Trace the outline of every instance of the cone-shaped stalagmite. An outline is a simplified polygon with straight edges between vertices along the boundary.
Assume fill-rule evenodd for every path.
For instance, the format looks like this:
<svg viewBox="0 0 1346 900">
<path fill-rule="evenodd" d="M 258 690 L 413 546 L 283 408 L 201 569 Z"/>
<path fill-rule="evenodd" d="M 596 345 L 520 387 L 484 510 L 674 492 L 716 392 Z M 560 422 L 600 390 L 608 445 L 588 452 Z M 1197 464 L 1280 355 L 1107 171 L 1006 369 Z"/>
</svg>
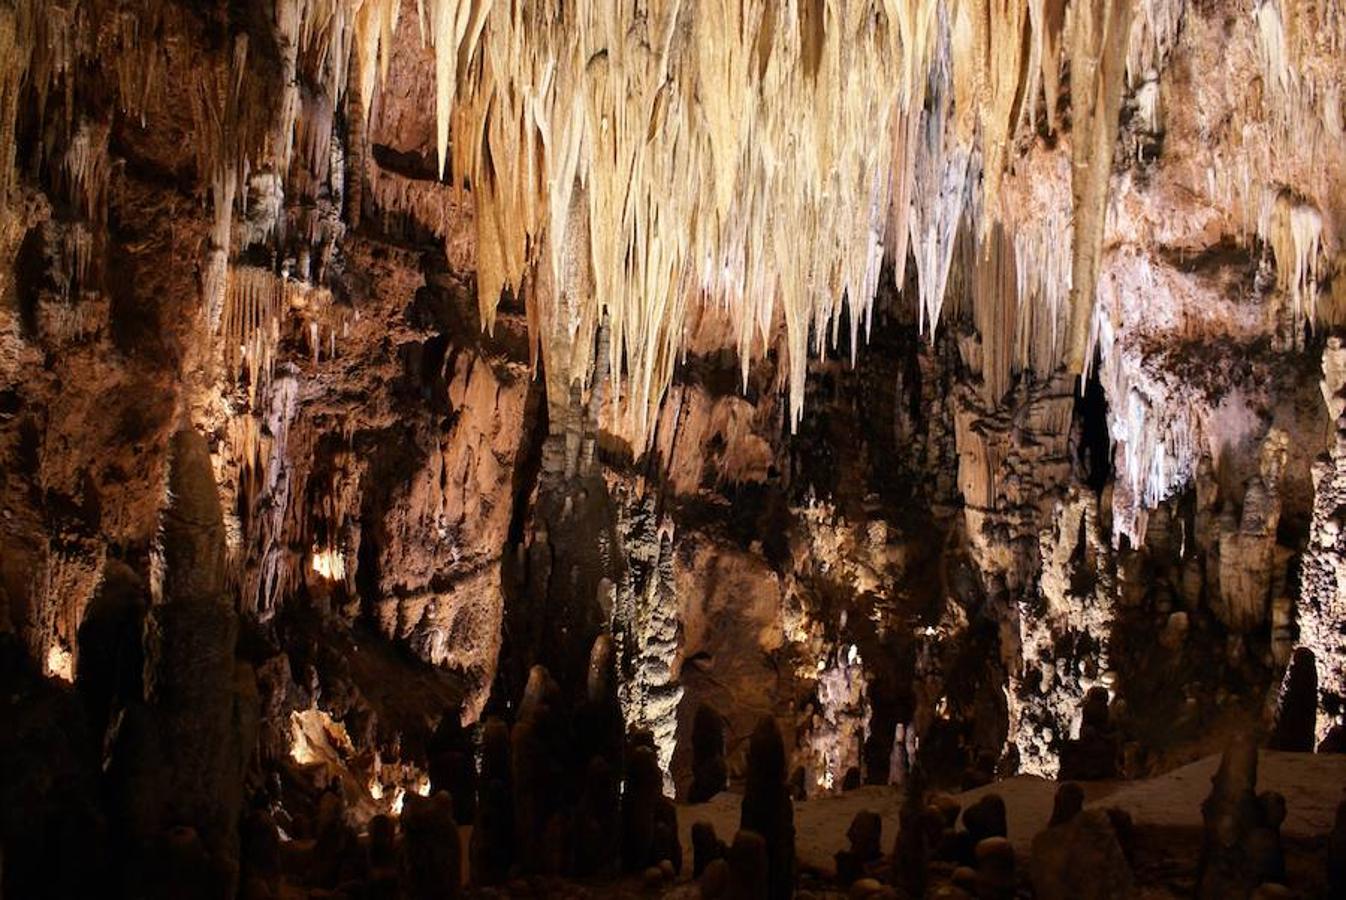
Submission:
<svg viewBox="0 0 1346 900">
<path fill-rule="evenodd" d="M 503 722 L 495 718 L 487 720 L 483 727 L 480 775 L 480 792 L 476 818 L 470 841 L 470 873 L 475 884 L 495 884 L 506 880 L 514 854 L 514 813 L 512 801 L 509 727 Z"/>
<path fill-rule="evenodd" d="M 460 895 L 461 864 L 459 835 L 453 815 L 453 801 L 446 792 L 441 791 L 426 799 L 414 794 L 407 795 L 401 819 L 404 835 L 402 849 L 402 867 L 403 885 L 409 900 L 449 900 Z"/>
<path fill-rule="evenodd" d="M 768 865 L 767 896 L 773 899 L 791 897 L 794 889 L 795 859 L 793 806 L 786 783 L 787 763 L 785 747 L 776 720 L 770 716 L 760 719 L 750 738 L 747 762 L 747 777 L 741 809 L 741 828 L 759 835 L 766 842 Z"/>
<path fill-rule="evenodd" d="M 256 710 L 247 703 L 248 692 L 233 657 L 238 626 L 235 605 L 227 589 L 224 523 L 205 437 L 187 427 L 172 437 L 168 500 L 161 522 L 162 580 L 147 622 L 145 706 L 129 711 L 134 724 L 123 732 L 113 772 L 125 771 L 130 780 L 125 786 L 133 837 L 142 843 L 139 868 L 149 894 L 161 889 L 179 897 L 185 886 L 170 886 L 178 875 L 162 877 L 175 860 L 191 869 L 183 854 L 199 855 L 207 869 L 199 871 L 199 896 L 233 897 L 238 871 L 239 826 L 244 772 Z M 150 845 L 168 848 L 161 854 Z"/>
<path fill-rule="evenodd" d="M 1204 829 L 1196 895 L 1201 900 L 1247 896 L 1265 882 L 1281 883 L 1284 879 L 1284 863 L 1280 843 L 1279 829 L 1285 814 L 1285 799 L 1274 793 L 1256 794 L 1258 751 L 1255 743 L 1245 735 L 1233 740 L 1223 755 L 1209 795 L 1202 805 Z"/>
<path fill-rule="evenodd" d="M 514 823 L 519 861 L 527 871 L 551 871 L 565 853 L 554 845 L 566 837 L 566 831 L 548 827 L 552 818 L 563 813 L 567 778 L 566 764 L 570 749 L 570 738 L 560 690 L 544 667 L 535 665 L 531 671 L 517 720 L 511 732 L 511 756 Z"/>
<path fill-rule="evenodd" d="M 575 741 L 579 765 L 583 765 L 585 772 L 574 820 L 573 869 L 579 874 L 593 873 L 616 863 L 620 852 L 621 811 L 619 794 L 623 764 L 623 729 L 621 709 L 613 675 L 612 644 L 609 635 L 599 635 L 591 649 L 586 695 L 576 714 Z"/>
<path fill-rule="evenodd" d="M 1317 708 L 1317 677 L 1314 655 L 1309 649 L 1301 647 L 1294 651 L 1282 683 L 1274 730 L 1269 743 L 1271 749 L 1299 752 L 1310 752 L 1314 749 Z"/>
<path fill-rule="evenodd" d="M 622 796 L 622 828 L 621 855 L 623 867 L 626 871 L 637 871 L 660 862 L 656 857 L 656 828 L 659 803 L 662 796 L 662 777 L 652 739 L 648 732 L 634 732 L 628 740 L 626 778 Z"/>
<path fill-rule="evenodd" d="M 712 707 L 703 703 L 697 707 L 692 726 L 692 782 L 687 798 L 690 803 L 700 803 L 708 800 L 727 787 L 727 768 L 724 757 L 725 751 L 724 720 Z"/>
</svg>

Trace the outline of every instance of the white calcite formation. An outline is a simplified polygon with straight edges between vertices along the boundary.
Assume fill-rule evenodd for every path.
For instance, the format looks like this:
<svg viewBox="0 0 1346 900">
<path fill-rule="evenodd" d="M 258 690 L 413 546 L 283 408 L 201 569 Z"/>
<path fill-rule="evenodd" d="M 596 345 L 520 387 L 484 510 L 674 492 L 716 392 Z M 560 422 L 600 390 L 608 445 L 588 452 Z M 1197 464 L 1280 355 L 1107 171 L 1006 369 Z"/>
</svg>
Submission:
<svg viewBox="0 0 1346 900">
<path fill-rule="evenodd" d="M 862 769 L 862 747 L 868 735 L 870 712 L 863 661 L 855 645 L 846 645 L 837 649 L 829 660 L 819 662 L 816 674 L 818 705 L 806 723 L 807 735 L 806 779 L 811 794 L 839 791 L 848 772 L 853 768 L 858 774 Z"/>
<path fill-rule="evenodd" d="M 1281 511 L 1280 483 L 1286 464 L 1288 436 L 1278 429 L 1272 429 L 1262 446 L 1259 470 L 1248 482 L 1237 527 L 1222 527 L 1219 539 L 1219 592 L 1212 605 L 1212 612 L 1235 634 L 1248 634 L 1265 627 L 1270 613 L 1274 575 L 1283 568 L 1290 551 L 1278 551 L 1276 537 Z"/>
<path fill-rule="evenodd" d="M 1020 771 L 1049 778 L 1057 776 L 1061 742 L 1079 736 L 1082 700 L 1092 687 L 1109 685 L 1109 647 L 1116 611 L 1117 597 L 1110 546 L 1100 526 L 1098 497 L 1087 491 L 1074 491 L 1057 506 L 1053 522 L 1039 535 L 1041 573 L 1037 591 L 1025 593 L 1018 603 L 1019 635 L 1022 659 L 1019 671 L 1011 673 L 1008 695 L 1010 719 L 1009 743 L 1017 749 Z"/>
<path fill-rule="evenodd" d="M 1326 458 L 1314 466 L 1314 504 L 1308 544 L 1302 559 L 1299 613 L 1300 645 L 1313 652 L 1317 670 L 1320 704 L 1316 731 L 1319 739 L 1346 715 L 1346 527 L 1346 429 L 1342 416 L 1341 370 L 1342 348 L 1339 339 L 1331 339 L 1324 354 L 1324 394 L 1328 396 L 1328 409 L 1336 413 L 1336 437 Z"/>
<path fill-rule="evenodd" d="M 652 733 L 666 789 L 672 793 L 671 766 L 676 740 L 678 707 L 684 693 L 678 678 L 679 653 L 682 641 L 672 536 L 660 528 L 651 502 L 637 502 L 618 525 L 628 564 L 626 577 L 615 588 L 615 599 L 612 603 L 612 627 L 619 670 L 628 675 L 620 680 L 618 695 L 627 727 L 647 729 Z"/>
</svg>

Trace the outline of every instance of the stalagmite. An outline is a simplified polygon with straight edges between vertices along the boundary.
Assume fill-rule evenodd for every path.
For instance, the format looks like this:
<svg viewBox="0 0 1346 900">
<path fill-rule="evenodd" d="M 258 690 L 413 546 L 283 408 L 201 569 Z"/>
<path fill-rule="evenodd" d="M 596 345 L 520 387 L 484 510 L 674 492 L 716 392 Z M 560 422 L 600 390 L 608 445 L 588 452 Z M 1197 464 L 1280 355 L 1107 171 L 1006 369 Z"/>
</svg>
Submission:
<svg viewBox="0 0 1346 900">
<path fill-rule="evenodd" d="M 664 775 L 664 789 L 672 793 L 670 770 L 677 727 L 677 708 L 683 696 L 675 665 L 681 636 L 675 585 L 673 543 L 669 535 L 659 533 L 651 504 L 645 504 L 625 526 L 624 541 L 638 578 L 623 586 L 612 613 L 618 667 L 629 674 L 617 689 L 625 722 L 631 727 L 648 730 L 656 747 L 659 766 Z"/>
<path fill-rule="evenodd" d="M 1319 700 L 1315 738 L 1321 741 L 1332 727 L 1346 716 L 1346 533 L 1343 511 L 1346 507 L 1346 420 L 1340 415 L 1342 404 L 1340 374 L 1337 368 L 1341 351 L 1341 340 L 1332 338 L 1324 352 L 1323 371 L 1323 394 L 1328 396 L 1329 410 L 1339 415 L 1333 422 L 1334 436 L 1328 455 L 1315 463 L 1313 468 L 1314 498 L 1308 541 L 1302 562 L 1299 611 L 1300 645 L 1311 652 L 1316 665 Z"/>
<path fill-rule="evenodd" d="M 246 742 L 251 729 L 234 658 L 239 618 L 228 591 L 222 517 L 205 438 L 190 428 L 174 434 L 172 463 L 167 485 L 169 500 L 163 512 L 159 542 L 160 567 L 146 629 L 144 711 L 130 710 L 130 716 L 144 716 L 118 749 L 130 777 L 126 787 L 136 799 L 130 819 L 144 856 L 138 863 L 148 873 L 162 873 L 166 861 L 150 851 L 152 838 L 178 826 L 192 825 L 210 858 L 210 871 L 231 873 L 214 895 L 227 897 L 236 880 L 244 768 L 253 748 Z"/>
<path fill-rule="evenodd" d="M 1094 572 L 1108 572 L 1109 547 L 1099 527 L 1098 499 L 1085 492 L 1074 493 L 1058 506 L 1054 522 L 1040 533 L 1041 572 L 1037 596 L 1027 595 L 1019 604 L 1019 637 L 1022 648 L 1022 670 L 1011 675 L 1009 740 L 1018 750 L 1020 771 L 1045 777 L 1057 776 L 1062 743 L 1080 734 L 1083 702 L 1089 691 L 1102 685 L 1110 664 L 1110 642 L 1116 614 L 1115 582 L 1109 577 L 1092 578 Z"/>
</svg>

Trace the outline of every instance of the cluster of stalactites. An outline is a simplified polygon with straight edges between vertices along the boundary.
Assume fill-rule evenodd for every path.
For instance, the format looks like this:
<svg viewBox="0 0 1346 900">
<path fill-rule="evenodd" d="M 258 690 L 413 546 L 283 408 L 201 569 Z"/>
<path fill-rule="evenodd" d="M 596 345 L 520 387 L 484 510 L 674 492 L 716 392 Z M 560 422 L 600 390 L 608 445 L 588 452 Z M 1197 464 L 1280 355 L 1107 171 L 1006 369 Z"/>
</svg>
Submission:
<svg viewBox="0 0 1346 900">
<path fill-rule="evenodd" d="M 1346 87 L 1346 5 L 1338 0 L 1258 0 L 1255 9 L 1263 71 L 1262 107 L 1269 134 L 1268 144 L 1293 147 L 1311 159 L 1328 160 L 1340 153 L 1346 132 L 1343 116 Z M 1327 254 L 1338 236 L 1330 234 L 1332 222 L 1323 220 L 1322 203 L 1333 201 L 1334 185 L 1329 181 L 1332 165 L 1315 165 L 1304 175 L 1284 187 L 1288 174 L 1280 169 L 1274 156 L 1253 156 L 1255 183 L 1263 188 L 1259 207 L 1252 211 L 1253 199 L 1248 202 L 1250 218 L 1255 211 L 1258 236 L 1268 244 L 1275 259 L 1279 287 L 1291 301 L 1296 328 L 1318 320 L 1318 283 L 1326 274 Z"/>
<path fill-rule="evenodd" d="M 835 338 L 844 313 L 854 340 L 867 321 L 885 252 L 902 272 L 911 245 L 920 277 L 922 319 L 933 327 L 939 318 L 959 220 L 970 215 L 982 240 L 1001 222 L 1014 231 L 999 194 L 1019 137 L 1043 115 L 1049 130 L 1057 126 L 1061 65 L 1068 46 L 1075 72 L 1076 163 L 1074 309 L 1066 335 L 1049 314 L 1055 357 L 1083 360 L 1101 247 L 1101 230 L 1124 73 L 1130 58 L 1157 59 L 1172 36 L 1173 3 L 1147 2 L 1147 30 L 1138 43 L 1132 36 L 1130 0 L 1077 4 L 1068 16 L 1066 0 L 920 0 L 908 3 L 838 0 L 815 3 L 712 2 L 691 13 L 674 1 L 642 3 L 639 17 L 614 0 L 530 6 L 442 0 L 434 10 L 441 148 L 453 88 L 453 174 L 471 181 L 477 210 L 479 295 L 483 324 L 489 328 L 502 290 L 522 290 L 553 393 L 561 395 L 588 370 L 600 309 L 611 321 L 610 370 L 622 377 L 615 409 L 625 432 L 648 438 L 657 404 L 680 350 L 686 317 L 700 303 L 725 308 L 745 375 L 783 323 L 792 422 L 800 416 L 807 355 Z M 1054 303 L 1065 288 L 1030 290 Z M 969 196 L 979 171 L 982 190 Z"/>
<path fill-rule="evenodd" d="M 268 269 L 239 265 L 229 267 L 220 330 L 226 369 L 232 379 L 237 382 L 245 373 L 250 407 L 261 408 L 271 382 L 286 318 L 292 315 L 297 321 L 314 366 L 324 357 L 335 358 L 337 338 L 348 333 L 354 314 L 349 308 L 334 304 L 330 290 L 276 275 Z"/>
<path fill-rule="evenodd" d="M 228 282 L 222 312 L 221 329 L 225 364 L 231 376 L 236 380 L 246 371 L 250 405 L 256 405 L 259 393 L 263 394 L 272 377 L 281 331 L 281 319 L 284 313 L 285 292 L 283 283 L 269 270 L 248 266 L 234 266 L 228 270 Z"/>
<path fill-rule="evenodd" d="M 1066 0 L 789 0 L 711 0 L 692 9 L 675 0 L 507 3 L 490 0 L 417 0 L 421 36 L 435 51 L 437 143 L 441 169 L 471 188 L 476 210 L 480 312 L 486 328 L 505 289 L 524 293 L 532 336 L 556 399 L 592 370 L 595 331 L 603 315 L 612 324 L 608 367 L 618 381 L 612 410 L 623 432 L 649 440 L 657 406 L 682 348 L 688 316 L 704 304 L 724 308 L 744 372 L 783 333 L 792 423 L 800 417 L 806 360 L 849 325 L 852 353 L 867 322 L 885 255 L 903 270 L 909 245 L 917 260 L 923 314 L 933 328 L 939 317 L 959 222 L 968 217 L 984 241 L 1002 221 L 1016 247 L 1023 245 L 999 196 L 1019 138 L 1043 115 L 1048 130 L 1057 127 L 1062 56 L 1073 59 L 1077 171 L 1075 261 L 1073 323 L 1089 318 L 1120 77 L 1128 57 L 1126 0 L 1068 4 Z M 192 103 L 198 170 L 209 187 L 216 215 L 205 264 L 204 291 L 211 330 L 220 329 L 231 255 L 232 219 L 252 167 L 286 173 L 295 151 L 321 161 L 331 128 L 307 121 L 299 84 L 314 86 L 328 113 L 344 95 L 357 116 L 368 116 L 379 75 L 387 71 L 401 0 L 276 0 L 272 23 L 282 71 L 279 97 L 251 97 L 248 35 L 238 32 L 224 52 L 200 63 Z M 153 13 L 117 15 L 120 50 L 115 56 L 123 110 L 143 110 L 163 66 L 151 41 L 169 7 L 150 3 Z M 12 96 L 30 63 L 15 52 L 0 75 L 0 125 L 12 136 Z M 32 0 L 16 16 L 0 10 L 0 45 L 63 47 L 29 38 Z M 50 71 L 68 70 L 76 50 L 39 54 Z M 99 0 L 73 0 L 60 8 L 69 21 Z"/>
<path fill-rule="evenodd" d="M 836 0 L 804 4 L 717 0 L 691 9 L 677 2 L 649 2 L 637 12 L 614 0 L 580 3 L 496 4 L 480 17 L 478 4 L 459 4 L 460 50 L 476 45 L 453 111 L 453 173 L 470 180 L 477 214 L 478 278 L 483 323 L 489 327 L 502 289 L 522 290 L 553 394 L 585 376 L 601 312 L 611 321 L 610 371 L 621 375 L 615 409 L 627 431 L 648 437 L 654 408 L 672 375 L 689 313 L 700 303 L 726 308 L 745 371 L 784 323 L 793 417 L 799 416 L 805 357 L 834 335 L 846 305 L 853 335 L 866 320 L 878 281 L 895 177 L 907 167 L 907 134 L 921 102 L 939 4 Z"/>
</svg>

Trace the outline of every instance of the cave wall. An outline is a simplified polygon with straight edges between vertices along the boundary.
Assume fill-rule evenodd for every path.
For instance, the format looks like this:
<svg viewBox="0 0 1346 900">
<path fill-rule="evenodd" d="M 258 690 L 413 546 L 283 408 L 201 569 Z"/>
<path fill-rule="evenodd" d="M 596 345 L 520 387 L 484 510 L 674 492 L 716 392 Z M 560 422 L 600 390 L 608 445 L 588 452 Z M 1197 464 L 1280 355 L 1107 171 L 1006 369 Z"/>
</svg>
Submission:
<svg viewBox="0 0 1346 900">
<path fill-rule="evenodd" d="M 662 261 L 678 275 L 643 293 L 596 264 L 624 257 L 592 236 L 630 233 L 603 199 L 607 171 L 562 198 L 559 147 L 582 145 L 590 120 L 568 119 L 537 169 L 482 110 L 509 73 L 491 70 L 516 26 L 483 19 L 480 48 L 425 42 L 414 11 L 370 2 L 314 29 L 312 4 L 22 3 L 0 4 L 0 243 L 0 621 L 22 664 L 64 683 L 106 664 L 80 635 L 119 608 L 152 607 L 175 433 L 203 435 L 220 504 L 224 580 L 240 629 L 233 654 L 256 684 L 260 736 L 246 781 L 296 753 L 349 773 L 367 816 L 422 785 L 429 743 L 445 722 L 513 715 L 533 663 L 547 663 L 564 692 L 581 695 L 594 639 L 612 634 L 627 722 L 652 729 L 669 785 L 686 790 L 690 723 L 702 702 L 724 715 L 734 776 L 757 717 L 778 718 L 805 793 L 838 790 L 847 780 L 900 781 L 918 758 L 939 781 L 970 783 L 1014 770 L 1057 773 L 1091 687 L 1109 691 L 1122 772 L 1136 775 L 1198 754 L 1235 723 L 1263 723 L 1295 641 L 1319 652 L 1326 729 L 1340 713 L 1333 456 L 1335 407 L 1325 416 L 1318 382 L 1327 333 L 1341 325 L 1343 207 L 1341 9 L 1286 1 L 1138 4 L 1102 53 L 1103 69 L 1061 93 L 1064 28 L 1061 3 L 1030 5 L 1036 18 L 973 28 L 965 4 L 921 3 L 922 17 L 883 33 L 911 64 L 874 130 L 836 150 L 858 176 L 880 170 L 897 217 L 790 206 L 790 182 L 714 185 L 707 197 L 768 196 L 796 219 L 736 217 L 743 233 L 790 236 L 769 254 L 778 270 L 739 305 L 732 285 L 682 257 Z M 968 68 L 967 39 L 1045 54 L 991 80 Z M 149 688 L 131 680 L 89 702 L 95 732 Z M 732 269 L 741 245 L 700 237 L 716 273 Z M 686 198 L 641 180 L 653 209 L 681 216 Z M 565 39 L 558 19 L 521 24 L 544 50 Z M 712 45 L 704 24 L 685 23 L 669 53 Z M 805 277 L 799 259 L 842 269 L 852 278 Z M 789 70 L 802 48 L 781 44 L 775 66 Z M 392 678 L 419 686 L 408 698 L 379 686 Z M 834 121 L 805 103 L 809 123 Z"/>
</svg>

